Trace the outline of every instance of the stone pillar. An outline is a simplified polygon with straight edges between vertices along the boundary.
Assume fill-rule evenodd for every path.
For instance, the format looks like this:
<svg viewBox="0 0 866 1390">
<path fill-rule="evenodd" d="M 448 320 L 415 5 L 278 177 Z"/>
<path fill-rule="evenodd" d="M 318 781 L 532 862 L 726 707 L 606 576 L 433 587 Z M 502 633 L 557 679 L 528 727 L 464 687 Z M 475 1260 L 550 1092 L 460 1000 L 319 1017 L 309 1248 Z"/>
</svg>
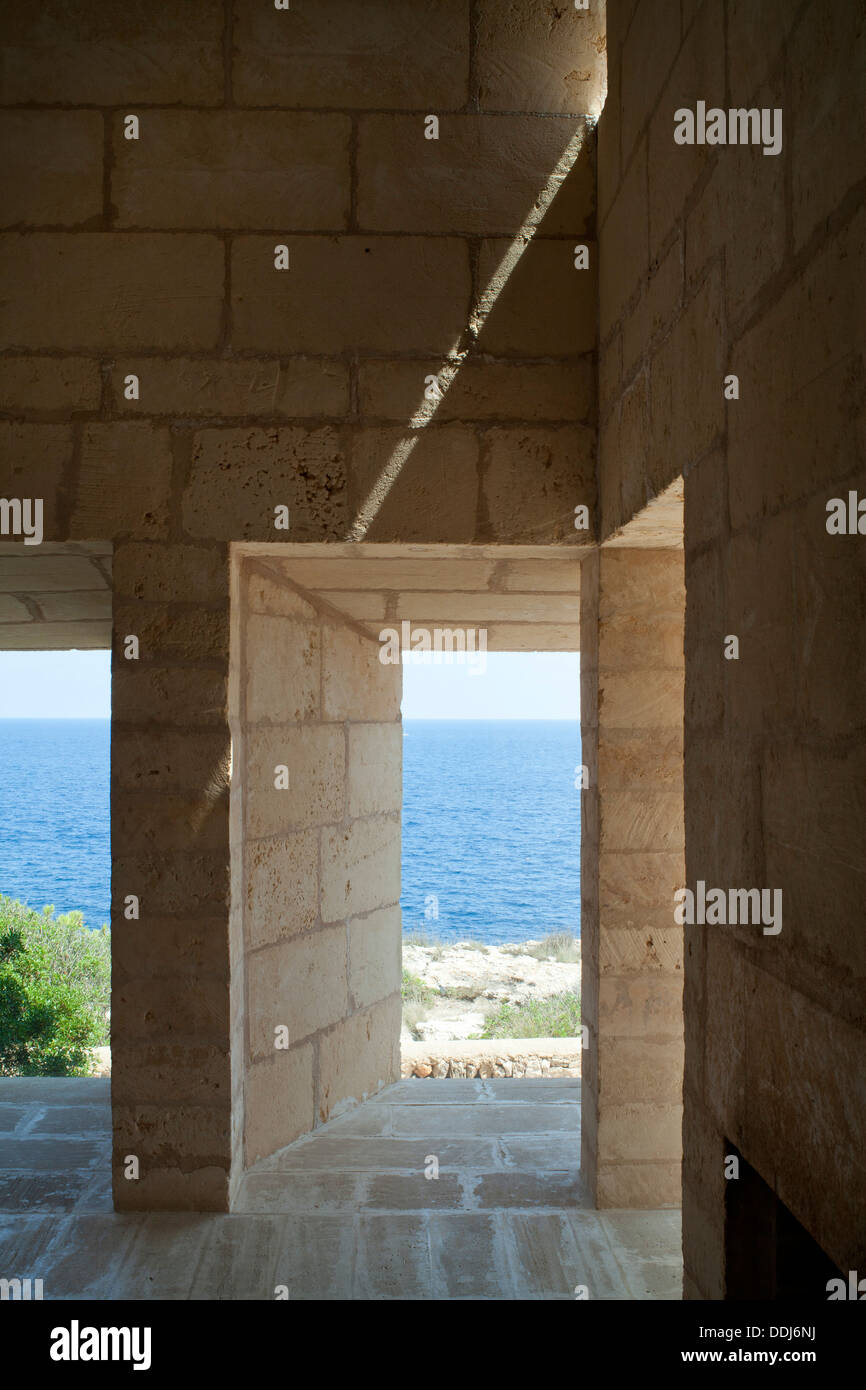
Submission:
<svg viewBox="0 0 866 1390">
<path fill-rule="evenodd" d="M 400 906 L 402 772 L 401 667 L 379 662 L 380 644 L 370 633 L 292 581 L 289 562 L 247 554 L 238 546 L 233 567 L 234 609 L 232 680 L 233 969 L 234 1175 L 399 1078 L 401 921 Z"/>
<path fill-rule="evenodd" d="M 112 1086 L 114 1203 L 118 1209 L 226 1210 L 230 1160 L 229 956 L 229 731 L 227 713 L 229 610 L 227 547 L 217 543 L 197 545 L 124 541 L 115 545 L 112 677 L 111 802 L 112 830 Z M 138 639 L 138 659 L 127 659 L 130 636 Z"/>
<path fill-rule="evenodd" d="M 683 644 L 684 596 L 682 551 L 611 546 L 585 559 L 581 574 L 581 695 L 583 748 L 589 783 L 582 796 L 581 874 L 583 967 L 583 1020 L 589 1031 L 584 1055 L 582 1170 L 598 1207 L 654 1208 L 680 1205 L 683 1050 L 683 930 L 674 924 L 674 891 L 685 884 L 683 818 Z"/>
</svg>

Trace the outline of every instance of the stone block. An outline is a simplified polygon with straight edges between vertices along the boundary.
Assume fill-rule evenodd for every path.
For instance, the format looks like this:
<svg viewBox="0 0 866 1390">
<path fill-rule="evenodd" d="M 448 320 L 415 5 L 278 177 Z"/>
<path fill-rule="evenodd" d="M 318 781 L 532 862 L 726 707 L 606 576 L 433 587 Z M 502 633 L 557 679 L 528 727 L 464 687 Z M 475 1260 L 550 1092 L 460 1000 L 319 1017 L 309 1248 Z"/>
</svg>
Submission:
<svg viewBox="0 0 866 1390">
<path fill-rule="evenodd" d="M 121 653 L 125 636 L 131 634 L 139 636 L 140 660 L 161 663 L 224 663 L 228 656 L 229 639 L 228 614 L 225 609 L 175 605 L 140 604 L 116 599 L 114 604 L 113 631 L 115 652 Z"/>
<path fill-rule="evenodd" d="M 599 677 L 599 724 L 604 729 L 627 729 L 633 731 L 641 729 L 664 729 L 673 731 L 681 727 L 683 674 L 676 670 L 655 669 L 606 671 L 602 668 Z"/>
<path fill-rule="evenodd" d="M 323 717 L 327 720 L 389 722 L 399 719 L 402 688 L 402 666 L 384 664 L 379 661 L 380 645 L 346 626 L 328 623 L 322 629 L 322 663 Z"/>
<path fill-rule="evenodd" d="M 118 597 L 168 604 L 173 601 L 228 603 L 228 566 L 226 548 L 218 545 L 160 544 L 140 541 L 118 543 L 114 552 L 112 576 L 114 594 Z"/>
<path fill-rule="evenodd" d="M 223 55 L 224 7 L 219 0 L 191 0 L 182 7 L 158 5 L 144 12 L 119 0 L 48 0 L 37 9 L 10 5 L 4 19 L 1 102 L 8 105 L 45 101 L 47 93 L 56 104 L 126 105 L 133 103 L 215 105 L 224 101 Z"/>
<path fill-rule="evenodd" d="M 90 539 L 125 535 L 147 539 L 166 537 L 168 533 L 172 466 L 170 431 L 142 422 L 125 423 L 92 423 L 85 426 L 82 439 L 81 464 L 74 501 L 70 532 L 72 536 Z"/>
<path fill-rule="evenodd" d="M 228 808 L 228 788 L 224 784 L 218 788 L 208 787 L 206 794 L 149 794 L 142 790 L 134 798 L 116 799 L 113 807 L 112 826 L 118 845 L 123 845 L 125 853 L 133 854 L 174 850 L 178 844 L 191 844 L 198 851 L 207 850 L 224 851 L 229 841 Z"/>
<path fill-rule="evenodd" d="M 479 439 L 471 429 L 458 425 L 444 425 L 410 431 L 397 428 L 363 428 L 353 433 L 351 448 L 352 484 L 350 506 L 352 517 L 366 525 L 365 539 L 373 541 L 409 541 L 465 542 L 475 539 Z"/>
<path fill-rule="evenodd" d="M 589 358 L 565 364 L 530 363 L 518 364 L 468 359 L 452 378 L 435 409 L 435 421 L 511 420 L 532 421 L 588 421 L 594 414 L 594 371 Z M 371 360 L 359 363 L 360 407 L 363 417 L 407 422 L 423 407 L 426 376 L 439 374 L 442 367 L 441 359 L 421 362 Z"/>
<path fill-rule="evenodd" d="M 112 1033 L 128 1044 L 130 1039 L 154 1040 L 161 1044 L 179 1039 L 218 1040 L 226 1034 L 228 1023 L 228 982 L 224 975 L 185 974 L 177 970 L 174 975 L 142 978 L 124 977 L 112 985 Z"/>
<path fill-rule="evenodd" d="M 274 529 L 276 505 L 288 506 L 292 540 L 344 536 L 346 521 L 345 462 L 341 435 L 331 427 L 249 428 L 203 430 L 195 435 L 189 476 L 182 503 L 185 530 L 192 536 L 271 541 L 286 536 Z"/>
<path fill-rule="evenodd" d="M 605 339 L 614 325 L 621 319 L 624 309 L 640 284 L 645 280 L 649 267 L 647 199 L 647 158 L 646 141 L 642 140 L 612 202 L 601 231 L 599 257 L 599 326 L 601 337 Z"/>
<path fill-rule="evenodd" d="M 185 725 L 192 728 L 207 725 L 224 725 L 227 713 L 226 677 L 224 670 L 182 665 L 175 667 L 145 667 L 137 663 L 123 661 L 116 666 L 112 678 L 112 702 L 114 717 L 122 723 L 139 724 L 154 720 L 160 724 Z"/>
<path fill-rule="evenodd" d="M 282 363 L 276 359 L 251 359 L 151 358 L 119 360 L 111 375 L 117 410 L 123 414 L 157 416 L 209 416 L 213 417 L 252 416 L 289 417 L 295 420 L 321 416 L 342 417 L 349 411 L 348 369 L 342 362 L 296 357 Z M 136 402 L 124 398 L 124 380 L 129 373 L 139 377 L 140 395 Z"/>
<path fill-rule="evenodd" d="M 608 1102 L 599 1108 L 599 1151 L 601 1163 L 608 1164 L 637 1161 L 665 1161 L 678 1167 L 681 1163 L 681 1146 L 682 1104 L 674 1102 L 631 1101 L 622 1103 Z"/>
<path fill-rule="evenodd" d="M 622 158 L 627 165 L 638 134 L 648 122 L 680 47 L 681 40 L 680 19 L 675 6 L 658 7 L 649 0 L 640 0 L 623 43 L 622 54 Z"/>
<path fill-rule="evenodd" d="M 780 1198 L 809 1232 L 821 1235 L 821 1245 L 841 1270 L 858 1267 L 852 1260 L 863 1251 L 860 1216 L 866 1196 L 862 1159 L 864 1144 L 864 1111 L 853 1099 L 850 1078 L 862 1076 L 866 1059 L 863 1031 L 841 1019 L 759 967 L 745 963 L 746 1031 L 744 1089 L 745 1115 L 741 1147 L 762 1176 L 772 1181 Z M 822 1181 L 815 1182 L 816 1170 L 822 1173 Z"/>
<path fill-rule="evenodd" d="M 739 340 L 731 354 L 730 369 L 741 377 L 740 401 L 728 403 L 730 515 L 734 529 L 752 524 L 766 512 L 779 510 L 820 490 L 824 501 L 840 493 L 836 481 L 862 466 L 861 428 L 862 407 L 854 385 L 866 316 L 866 292 L 861 278 L 850 273 L 866 247 L 866 213 L 859 211 L 837 235 L 823 244 L 806 263 L 801 274 Z M 843 293 L 828 293 L 827 285 L 845 286 Z"/>
<path fill-rule="evenodd" d="M 0 116 L 0 158 L 5 175 L 2 220 L 5 227 L 32 225 L 73 226 L 101 220 L 103 207 L 102 174 L 104 135 L 102 115 L 94 111 L 5 111 Z"/>
<path fill-rule="evenodd" d="M 0 357 L 0 409 L 13 413 L 25 412 L 35 414 L 58 412 L 65 418 L 75 413 L 99 409 L 101 394 L 101 384 L 98 362 L 81 357 L 58 358 L 52 357 Z"/>
<path fill-rule="evenodd" d="M 584 14 L 568 6 L 550 11 L 511 0 L 501 5 L 492 0 L 482 0 L 479 15 L 477 63 L 480 99 L 482 110 L 526 110 L 548 112 L 578 112 L 596 116 L 605 102 L 605 7 L 593 6 Z"/>
<path fill-rule="evenodd" d="M 595 432 L 580 425 L 556 429 L 496 427 L 489 429 L 484 436 L 482 475 L 482 508 L 495 539 L 521 542 L 565 541 L 584 544 L 592 538 L 592 531 L 575 530 L 575 506 L 586 504 L 592 524 L 595 501 Z"/>
<path fill-rule="evenodd" d="M 645 1161 L 599 1163 L 595 1201 L 599 1209 L 656 1210 L 666 1208 L 678 1208 L 681 1203 L 681 1178 L 679 1161 L 658 1161 L 652 1159 Z"/>
<path fill-rule="evenodd" d="M 60 538 L 59 516 L 67 499 L 67 476 L 73 453 L 73 437 L 71 427 L 61 424 L 36 424 L 2 421 L 0 425 L 0 497 L 41 499 L 43 503 L 42 527 L 44 539 Z M 32 556 L 37 547 L 33 546 L 25 550 Z M 28 573 L 33 573 L 34 567 L 31 563 Z"/>
<path fill-rule="evenodd" d="M 0 332 L 10 347 L 24 349 L 54 348 L 74 352 L 149 349 L 206 349 L 216 346 L 222 310 L 224 254 L 218 237 L 161 233 L 140 234 L 115 232 L 41 233 L 5 234 L 0 239 Z"/>
<path fill-rule="evenodd" d="M 748 315 L 750 304 L 766 283 L 781 269 L 785 254 L 785 156 L 764 156 L 761 146 L 730 146 L 717 161 L 707 185 L 686 220 L 687 280 L 692 284 L 703 273 L 706 262 L 724 252 L 726 303 L 731 324 Z M 785 109 L 781 86 L 762 90 L 756 99 L 760 107 Z"/>
<path fill-rule="evenodd" d="M 113 117 L 112 193 L 118 227 L 266 229 L 301 231 L 344 230 L 348 224 L 350 184 L 349 147 L 351 126 L 348 116 L 329 113 L 233 110 L 197 112 L 178 110 L 142 112 L 139 140 L 125 140 L 123 113 Z"/>
<path fill-rule="evenodd" d="M 607 55 L 608 79 L 607 97 L 599 117 L 596 129 L 597 149 L 596 157 L 597 171 L 597 214 L 600 225 L 605 221 L 622 176 L 621 147 L 622 113 L 621 80 L 621 58 L 619 45 L 610 47 Z"/>
<path fill-rule="evenodd" d="M 346 929 L 342 925 L 321 929 L 252 953 L 246 958 L 250 1058 L 254 1063 L 275 1053 L 275 1029 L 286 1027 L 291 1047 L 345 1017 L 347 1012 L 347 962 Z"/>
<path fill-rule="evenodd" d="M 656 669 L 682 670 L 684 660 L 683 645 L 683 618 L 662 613 L 657 619 L 627 613 L 605 619 L 599 626 L 600 660 L 605 672 Z"/>
<path fill-rule="evenodd" d="M 594 241 L 584 241 L 589 251 L 589 269 L 574 269 L 574 239 L 535 238 L 523 249 L 504 239 L 488 239 L 482 243 L 479 262 L 480 305 L 472 314 L 481 351 L 504 357 L 558 357 L 591 352 L 596 348 L 596 266 L 598 251 Z"/>
<path fill-rule="evenodd" d="M 647 974 L 655 971 L 662 975 L 683 970 L 683 929 L 672 924 L 672 909 L 673 889 L 666 891 L 658 904 L 636 915 L 603 909 L 603 929 L 600 936 L 598 955 L 599 972 L 603 975 Z M 601 857 L 603 863 L 612 859 L 625 860 L 647 856 L 605 852 Z M 680 881 L 685 877 L 681 871 Z"/>
<path fill-rule="evenodd" d="M 350 825 L 327 827 L 321 831 L 321 914 L 323 922 L 336 922 L 396 903 L 400 894 L 401 845 L 399 815 L 385 815 L 357 821 Z"/>
<path fill-rule="evenodd" d="M 704 145 L 677 145 L 674 140 L 674 111 L 686 107 L 694 111 L 698 100 L 727 109 L 726 90 L 723 0 L 706 0 L 684 40 L 650 122 L 648 142 L 649 232 L 651 259 L 657 256 L 677 221 L 681 218 L 688 197 L 710 160 L 720 155 L 717 147 Z"/>
<path fill-rule="evenodd" d="M 368 231 L 492 236 L 517 234 L 530 217 L 545 235 L 586 235 L 594 231 L 594 188 L 593 141 L 584 123 L 570 119 L 518 115 L 489 116 L 474 114 L 441 116 L 438 140 L 426 140 L 423 116 L 378 115 L 361 118 L 359 130 L 358 173 L 358 217 L 361 228 Z"/>
<path fill-rule="evenodd" d="M 337 0 L 326 8 L 278 13 L 271 7 L 251 9 L 244 3 L 234 4 L 232 79 L 234 98 L 241 106 L 270 106 L 446 110 L 462 107 L 468 98 L 469 52 L 469 18 L 462 0 L 434 0 L 424 9 L 423 42 L 419 40 L 418 12 L 411 0 L 369 0 L 361 10 L 349 0 Z"/>
<path fill-rule="evenodd" d="M 112 935 L 113 955 L 112 970 L 114 984 L 118 986 L 128 980 L 133 983 L 151 979 L 158 994 L 160 978 L 175 974 L 184 979 L 200 975 L 215 980 L 226 970 L 228 961 L 228 920 L 224 915 L 207 918 L 161 919 L 149 916 L 143 921 L 116 921 Z M 127 1051 L 122 1071 L 128 1073 L 135 1068 L 134 1060 Z M 125 1018 L 120 1021 L 118 1032 L 123 1037 L 127 1036 L 127 1024 Z M 118 1079 L 118 1070 L 112 1058 L 112 1089 Z M 221 1067 L 226 1061 L 227 1048 L 219 1054 Z M 147 1051 L 148 1066 L 156 1055 Z M 169 1066 L 165 1056 L 160 1066 Z M 227 1084 L 224 1076 L 220 1084 Z"/>
<path fill-rule="evenodd" d="M 866 175 L 866 151 L 862 135 L 862 113 L 866 99 L 866 21 L 859 5 L 826 7 L 813 3 L 800 18 L 790 39 L 787 62 L 793 81 L 792 102 L 796 115 L 794 129 L 786 132 L 791 144 L 793 231 L 796 250 L 802 248 L 819 223 L 831 215 L 842 200 Z"/>
<path fill-rule="evenodd" d="M 651 266 L 648 278 L 642 285 L 640 297 L 634 308 L 625 318 L 622 331 L 622 366 L 624 377 L 628 377 L 637 363 L 647 355 L 652 345 L 674 321 L 682 305 L 683 293 L 684 263 L 683 239 L 677 236 L 658 264 Z"/>
<path fill-rule="evenodd" d="M 641 1039 L 650 1037 L 675 1040 L 682 1036 L 683 1024 L 683 981 L 679 972 L 661 976 L 656 972 L 645 976 L 627 975 L 618 977 L 607 975 L 599 979 L 599 1036 Z M 659 1153 L 653 1157 L 666 1156 Z"/>
<path fill-rule="evenodd" d="M 683 1047 L 681 1038 L 664 1039 L 607 1037 L 602 1034 L 598 1046 L 598 1059 L 602 1090 L 602 1126 L 610 1107 L 634 1103 L 662 1105 L 682 1102 Z M 654 1156 L 649 1149 L 645 1156 Z"/>
<path fill-rule="evenodd" d="M 299 723 L 315 719 L 320 711 L 320 635 L 318 623 L 253 613 L 247 616 L 244 637 L 246 645 L 246 691 L 245 718 L 250 723 Z"/>
<path fill-rule="evenodd" d="M 183 1042 L 149 1043 L 144 1049 L 139 1046 L 118 1046 L 112 1055 L 111 1093 L 115 1103 L 127 1107 L 146 1101 L 209 1105 L 218 1101 L 229 1091 L 229 1059 L 225 1050 L 214 1044 L 195 1044 L 188 1040 Z"/>
<path fill-rule="evenodd" d="M 252 726 L 247 728 L 245 742 L 245 809 L 247 834 L 254 838 L 279 834 L 290 828 L 304 828 L 342 820 L 345 792 L 345 753 L 343 730 L 335 726 L 295 725 L 281 726 Z M 281 765 L 288 767 L 289 785 L 287 789 L 275 789 L 275 768 Z"/>
<path fill-rule="evenodd" d="M 392 812 L 399 813 L 402 807 L 402 725 L 397 722 L 385 724 L 349 724 L 348 733 L 348 816 L 353 818 Z"/>
<path fill-rule="evenodd" d="M 348 927 L 349 992 L 357 1008 L 362 1009 L 399 992 L 401 975 L 401 919 L 399 907 L 389 907 L 349 921 Z"/>
<path fill-rule="evenodd" d="M 171 730 L 130 730 L 117 720 L 117 728 L 112 730 L 112 790 L 145 790 L 163 793 L 194 791 L 208 785 L 212 778 L 218 778 L 220 770 L 228 768 L 229 742 L 225 727 L 199 732 Z"/>
<path fill-rule="evenodd" d="M 401 1007 L 399 994 L 394 994 L 390 998 L 344 1020 L 322 1037 L 319 1047 L 318 1119 L 322 1122 L 374 1094 L 385 1086 L 399 1079 L 399 1043 Z"/>
<path fill-rule="evenodd" d="M 318 912 L 318 837 L 315 831 L 302 831 L 265 840 L 247 840 L 244 847 L 245 925 L 247 944 L 251 950 L 309 931 L 314 925 Z"/>
<path fill-rule="evenodd" d="M 648 741 L 646 729 L 607 728 L 603 721 L 599 734 L 598 749 L 598 780 L 604 796 L 610 790 L 632 789 L 640 793 L 657 790 L 680 790 L 682 785 L 683 739 L 682 729 L 656 728 Z"/>
<path fill-rule="evenodd" d="M 731 101 L 734 106 L 762 105 L 755 98 L 759 89 L 779 63 L 783 45 L 793 25 L 799 20 L 799 31 L 811 30 L 818 17 L 793 8 L 784 0 L 727 0 L 728 61 Z"/>
<path fill-rule="evenodd" d="M 224 843 L 219 851 L 167 853 L 165 849 L 153 854 L 126 855 L 122 850 L 115 853 L 112 863 L 112 915 L 116 921 L 122 917 L 127 894 L 134 893 L 140 898 L 141 913 L 156 916 L 213 916 L 229 906 L 230 892 L 227 848 Z"/>
<path fill-rule="evenodd" d="M 252 1064 L 246 1072 L 245 1098 L 244 1160 L 247 1167 L 287 1145 L 312 1130 L 315 1119 L 313 1079 L 313 1046 L 308 1044 L 301 1047 L 274 1053 L 273 1057 Z"/>
<path fill-rule="evenodd" d="M 623 790 L 612 790 L 600 798 L 600 820 L 599 845 L 601 850 L 622 850 L 674 852 L 682 848 L 684 837 L 682 804 L 683 800 L 681 791 L 660 791 L 628 788 Z"/>
<path fill-rule="evenodd" d="M 440 353 L 443 357 L 452 350 L 465 325 L 470 286 L 467 244 L 454 238 L 390 237 L 238 236 L 232 244 L 232 340 L 234 349 L 282 353 L 289 342 L 294 353 L 341 353 L 349 343 L 358 352 Z M 289 245 L 290 270 L 274 269 L 274 248 L 278 243 Z"/>
<path fill-rule="evenodd" d="M 724 377 L 729 370 L 737 370 L 726 363 L 720 271 L 716 267 L 683 312 L 669 336 L 652 356 L 650 372 L 652 434 L 650 445 L 649 473 L 655 491 L 660 491 L 692 462 L 705 454 L 720 436 L 726 419 L 733 420 L 742 402 L 725 400 Z"/>
</svg>

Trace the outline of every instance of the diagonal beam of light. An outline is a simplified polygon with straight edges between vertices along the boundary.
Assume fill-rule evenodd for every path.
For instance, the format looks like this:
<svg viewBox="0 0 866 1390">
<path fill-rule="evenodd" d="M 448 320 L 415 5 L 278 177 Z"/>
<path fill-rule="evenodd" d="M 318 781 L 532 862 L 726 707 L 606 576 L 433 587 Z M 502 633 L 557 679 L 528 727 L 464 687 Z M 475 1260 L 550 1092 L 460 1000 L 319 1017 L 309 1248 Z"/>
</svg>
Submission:
<svg viewBox="0 0 866 1390">
<path fill-rule="evenodd" d="M 470 339 L 470 345 L 458 351 L 460 338 L 456 340 L 437 373 L 440 396 L 433 400 L 424 399 L 408 422 L 409 433 L 399 442 L 374 482 L 347 534 L 347 541 L 360 541 L 364 539 L 417 444 L 422 430 L 430 423 L 455 379 L 473 344 L 479 336 L 501 292 L 535 234 L 563 182 L 579 155 L 589 123 L 587 122 L 571 139 L 550 175 L 535 204 L 503 256 L 486 287 L 472 307 L 467 327 Z"/>
</svg>

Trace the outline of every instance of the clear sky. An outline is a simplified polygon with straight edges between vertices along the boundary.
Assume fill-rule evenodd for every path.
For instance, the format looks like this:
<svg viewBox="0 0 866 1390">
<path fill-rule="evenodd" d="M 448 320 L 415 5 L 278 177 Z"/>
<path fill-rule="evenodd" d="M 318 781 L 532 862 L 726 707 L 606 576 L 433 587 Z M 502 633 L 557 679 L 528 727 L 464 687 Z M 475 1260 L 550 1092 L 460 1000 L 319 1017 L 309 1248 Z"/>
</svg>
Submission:
<svg viewBox="0 0 866 1390">
<path fill-rule="evenodd" d="M 90 651 L 0 652 L 0 718 L 105 718 L 110 716 L 110 652 L 106 650 Z"/>
<path fill-rule="evenodd" d="M 579 655 L 575 653 L 494 653 L 486 653 L 486 669 L 473 671 L 468 664 L 403 664 L 403 719 L 516 719 L 579 720 Z"/>
<path fill-rule="evenodd" d="M 403 719 L 579 719 L 579 656 L 575 653 L 498 653 L 487 653 L 485 670 L 457 664 L 404 664 Z M 61 651 L 57 652 L 0 652 L 0 718 L 107 718 L 110 713 L 110 653 L 106 651 Z"/>
</svg>

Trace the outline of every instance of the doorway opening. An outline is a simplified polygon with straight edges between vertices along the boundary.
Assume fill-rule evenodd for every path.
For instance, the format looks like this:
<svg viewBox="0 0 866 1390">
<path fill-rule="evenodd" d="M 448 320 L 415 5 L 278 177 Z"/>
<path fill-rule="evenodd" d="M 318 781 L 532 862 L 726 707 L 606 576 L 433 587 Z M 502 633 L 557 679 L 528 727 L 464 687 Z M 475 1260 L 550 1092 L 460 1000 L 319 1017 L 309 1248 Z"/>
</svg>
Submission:
<svg viewBox="0 0 866 1390">
<path fill-rule="evenodd" d="M 580 789 L 579 656 L 577 652 L 409 652 L 403 658 L 403 867 L 401 900 L 403 927 L 401 1070 L 405 1077 L 577 1077 L 580 1073 Z"/>
<path fill-rule="evenodd" d="M 54 1178 L 45 1177 L 52 1169 L 63 1172 L 63 1210 L 71 1210 L 107 1187 L 111 1161 L 103 1136 L 110 1127 L 111 855 L 110 788 L 112 545 L 100 542 L 23 544 L 0 543 L 0 1008 L 0 1076 L 5 1077 L 4 1098 L 25 1117 L 26 1142 L 10 1143 L 4 1162 L 4 1211 L 44 1210 Z M 57 1093 L 49 1078 L 73 1078 L 63 1094 L 75 1103 L 51 1109 Z"/>
</svg>

